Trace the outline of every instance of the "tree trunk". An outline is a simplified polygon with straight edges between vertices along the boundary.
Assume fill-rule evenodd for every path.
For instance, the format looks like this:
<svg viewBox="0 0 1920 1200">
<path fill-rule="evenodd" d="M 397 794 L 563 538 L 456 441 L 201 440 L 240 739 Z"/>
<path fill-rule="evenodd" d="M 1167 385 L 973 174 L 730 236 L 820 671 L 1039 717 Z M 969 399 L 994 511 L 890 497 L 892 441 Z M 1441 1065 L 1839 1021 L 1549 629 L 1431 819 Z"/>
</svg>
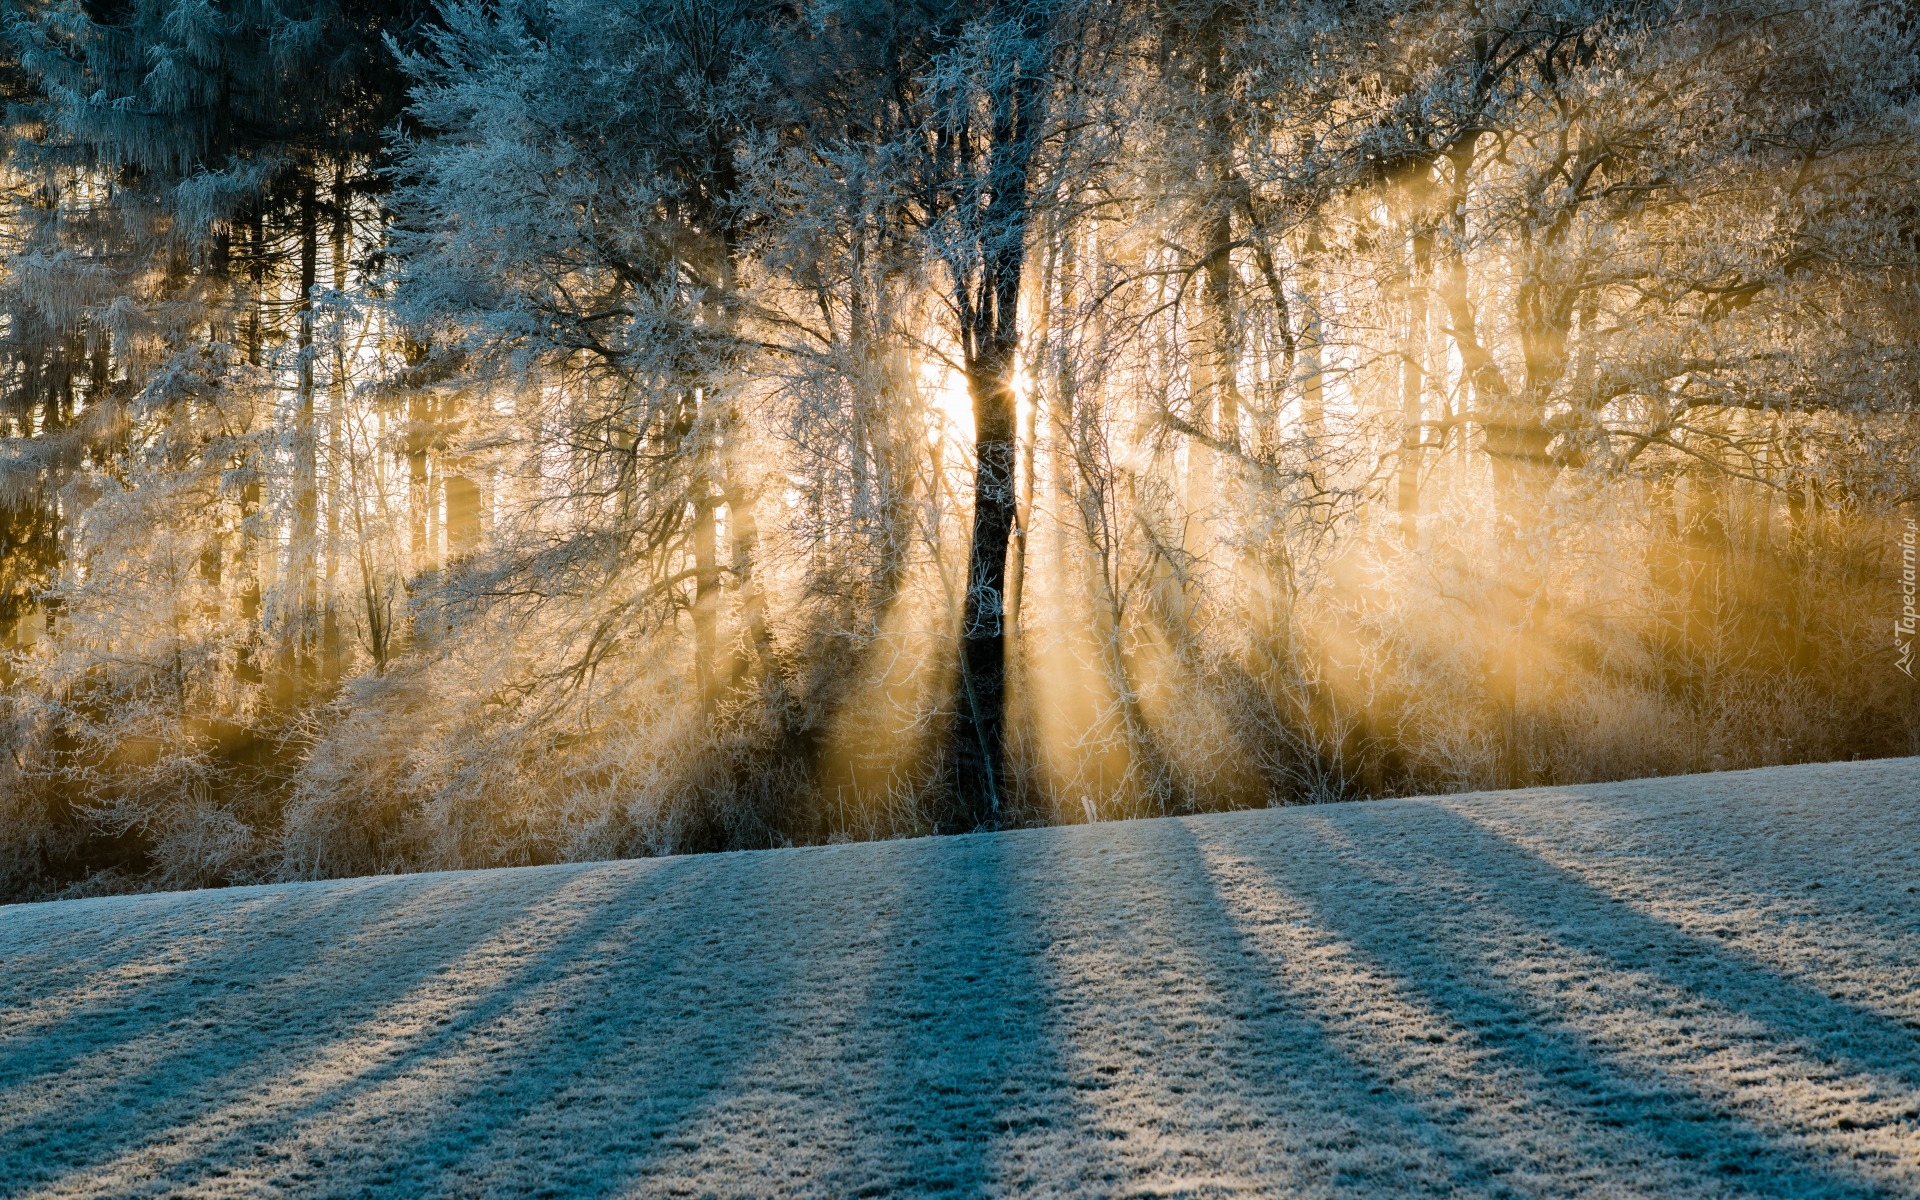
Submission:
<svg viewBox="0 0 1920 1200">
<path fill-rule="evenodd" d="M 1190 352 L 1193 424 L 1230 453 L 1239 446 L 1238 325 L 1233 293 L 1233 211 L 1242 194 L 1232 160 L 1234 117 L 1226 60 L 1227 40 L 1234 35 L 1229 7 L 1221 4 L 1206 12 L 1196 32 L 1197 77 L 1192 82 L 1205 113 L 1200 132 L 1206 194 L 1200 215 L 1198 305 Z M 1218 464 L 1211 446 L 1190 440 L 1187 515 L 1189 553 L 1205 551 L 1207 511 L 1218 501 Z"/>
<path fill-rule="evenodd" d="M 1012 553 L 1008 580 L 1007 625 L 1016 640 L 1019 635 L 1028 562 L 1032 514 L 1040 390 L 1038 360 L 1050 353 L 1052 271 L 1043 267 L 1042 276 L 1034 293 L 1037 299 L 1037 311 L 1032 315 L 1033 335 L 1032 358 L 1026 363 L 1031 413 L 1027 435 L 1018 448 L 1019 493 L 1016 506 Z M 1056 260 L 1051 247 L 1045 262 L 1050 265 Z"/>
<path fill-rule="evenodd" d="M 1317 258 L 1325 249 L 1317 228 L 1310 227 L 1305 246 L 1305 259 L 1299 272 L 1302 305 L 1301 372 L 1302 379 L 1301 434 L 1308 442 L 1309 456 L 1317 456 L 1317 445 L 1325 436 L 1325 379 L 1324 374 L 1325 328 L 1321 309 L 1320 284 Z"/>
<path fill-rule="evenodd" d="M 1027 176 L 1040 96 L 1037 78 L 1023 73 L 993 95 L 986 200 L 975 215 L 978 270 L 955 281 L 964 343 L 966 376 L 976 422 L 974 508 L 962 621 L 960 662 L 961 704 L 956 754 L 961 821 L 971 828 L 997 827 L 1005 812 L 1006 591 L 1008 552 L 1016 516 L 1015 470 L 1016 424 L 1013 379 L 1019 337 L 1018 302 L 1030 212 Z"/>
<path fill-rule="evenodd" d="M 753 494 L 744 475 L 744 466 L 738 445 L 742 424 L 737 402 L 729 395 L 719 412 L 715 436 L 715 467 L 720 493 L 714 500 L 725 504 L 731 588 L 737 594 L 736 617 L 747 635 L 747 647 L 769 685 L 775 682 L 772 640 L 767 626 L 765 596 L 755 569 L 759 541 Z M 737 287 L 737 239 L 729 232 L 720 238 L 721 291 L 726 298 L 734 297 Z M 723 302 L 715 315 L 716 322 L 731 337 L 735 322 L 731 306 Z M 727 668 L 727 682 L 732 683 L 744 674 L 747 664 L 743 656 L 735 655 Z"/>
<path fill-rule="evenodd" d="M 245 626 L 244 641 L 236 655 L 235 677 L 243 683 L 259 683 L 264 672 L 257 657 L 261 641 L 260 618 L 263 600 L 262 548 L 255 520 L 262 496 L 259 463 L 247 461 L 244 455 L 239 463 L 244 478 L 239 495 L 240 565 L 239 614 Z M 264 217 L 257 205 L 248 215 L 245 225 L 248 283 L 244 336 L 247 361 L 253 367 L 262 365 L 262 310 L 264 302 Z"/>
<path fill-rule="evenodd" d="M 695 578 L 695 592 L 692 616 L 694 629 L 696 688 L 703 704 L 711 706 L 717 699 L 717 673 L 719 650 L 718 620 L 721 582 L 719 573 L 716 508 L 718 504 L 707 462 L 702 462 L 694 473 L 692 488 L 693 523 L 692 536 Z M 702 402 L 697 398 L 693 403 L 697 412 Z"/>
<path fill-rule="evenodd" d="M 1406 295 L 1407 311 L 1406 337 L 1402 353 L 1402 441 L 1398 474 L 1397 508 L 1403 541 L 1410 547 L 1417 541 L 1422 461 L 1428 314 L 1426 275 L 1430 258 L 1430 238 L 1423 232 L 1413 236 Z"/>
<path fill-rule="evenodd" d="M 297 303 L 297 409 L 293 434 L 294 468 L 294 521 L 290 539 L 290 585 L 293 590 L 294 612 L 283 654 L 290 700 L 303 692 L 313 673 L 314 628 L 318 597 L 318 471 L 315 426 L 315 380 L 313 366 L 313 315 L 311 293 L 317 281 L 318 251 L 318 200 L 313 165 L 305 167 L 300 194 L 299 296 Z"/>
<path fill-rule="evenodd" d="M 962 730 L 958 756 L 963 821 L 975 828 L 997 825 L 1004 806 L 1006 652 L 1005 592 L 1009 546 L 1015 521 L 1016 499 L 1014 488 L 1015 426 L 1010 375 L 1012 355 L 996 347 L 969 364 L 968 377 L 976 423 L 974 509 L 961 637 Z"/>
<path fill-rule="evenodd" d="M 325 560 L 322 675 L 331 684 L 344 670 L 344 641 L 336 599 L 339 569 L 342 555 L 342 526 L 343 489 L 341 484 L 347 399 L 346 321 L 342 315 L 334 321 L 327 421 Z M 331 267 L 333 291 L 344 296 L 349 285 L 347 259 L 350 236 L 350 200 L 344 159 L 336 163 L 332 191 Z"/>
</svg>

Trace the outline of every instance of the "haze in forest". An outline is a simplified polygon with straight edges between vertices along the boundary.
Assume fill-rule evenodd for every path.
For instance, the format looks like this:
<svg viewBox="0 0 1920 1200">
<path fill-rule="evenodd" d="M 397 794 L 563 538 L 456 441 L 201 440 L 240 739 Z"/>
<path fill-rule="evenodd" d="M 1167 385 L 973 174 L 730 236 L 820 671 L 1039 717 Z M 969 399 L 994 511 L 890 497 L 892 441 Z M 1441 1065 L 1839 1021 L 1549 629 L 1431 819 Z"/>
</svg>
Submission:
<svg viewBox="0 0 1920 1200">
<path fill-rule="evenodd" d="M 1880 0 L 1359 0 L 497 0 L 10 0 L 0 50 L 7 113 L 0 204 L 0 899 L 773 846 L 1920 753 L 1920 691 L 1913 682 L 1920 296 L 1920 20 Z"/>
</svg>

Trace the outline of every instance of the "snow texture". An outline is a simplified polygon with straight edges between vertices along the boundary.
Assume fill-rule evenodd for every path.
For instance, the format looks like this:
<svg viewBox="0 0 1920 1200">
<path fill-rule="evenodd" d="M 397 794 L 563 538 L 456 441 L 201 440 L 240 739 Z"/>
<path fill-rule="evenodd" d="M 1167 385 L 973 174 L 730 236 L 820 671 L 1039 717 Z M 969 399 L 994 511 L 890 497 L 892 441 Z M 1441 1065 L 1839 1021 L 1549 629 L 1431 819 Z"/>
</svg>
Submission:
<svg viewBox="0 0 1920 1200">
<path fill-rule="evenodd" d="M 1303 1196 L 1920 1195 L 1920 759 L 814 849 L 370 879 L 0 908 L 0 1194 L 11 1196 Z"/>
</svg>

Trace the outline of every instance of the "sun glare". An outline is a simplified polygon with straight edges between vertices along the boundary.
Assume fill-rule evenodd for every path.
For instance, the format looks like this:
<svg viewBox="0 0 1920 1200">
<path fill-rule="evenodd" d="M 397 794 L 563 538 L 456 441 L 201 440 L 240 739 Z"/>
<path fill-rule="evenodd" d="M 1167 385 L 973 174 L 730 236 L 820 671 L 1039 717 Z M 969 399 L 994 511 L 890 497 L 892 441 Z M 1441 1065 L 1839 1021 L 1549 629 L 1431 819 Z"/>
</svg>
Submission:
<svg viewBox="0 0 1920 1200">
<path fill-rule="evenodd" d="M 948 434 L 964 443 L 973 441 L 974 421 L 972 401 L 964 374 L 945 363 L 936 361 L 924 364 L 921 370 L 922 389 L 931 400 L 933 410 L 939 419 L 940 428 L 930 431 L 930 438 Z"/>
<path fill-rule="evenodd" d="M 963 373 L 943 361 L 924 363 L 920 373 L 921 387 L 930 400 L 941 429 L 930 430 L 930 436 L 938 437 L 943 432 L 963 442 L 971 442 L 975 432 L 973 402 Z M 1033 382 L 1020 356 L 1016 356 L 1011 376 L 1011 387 L 1022 430 L 1031 434 L 1034 407 Z"/>
</svg>

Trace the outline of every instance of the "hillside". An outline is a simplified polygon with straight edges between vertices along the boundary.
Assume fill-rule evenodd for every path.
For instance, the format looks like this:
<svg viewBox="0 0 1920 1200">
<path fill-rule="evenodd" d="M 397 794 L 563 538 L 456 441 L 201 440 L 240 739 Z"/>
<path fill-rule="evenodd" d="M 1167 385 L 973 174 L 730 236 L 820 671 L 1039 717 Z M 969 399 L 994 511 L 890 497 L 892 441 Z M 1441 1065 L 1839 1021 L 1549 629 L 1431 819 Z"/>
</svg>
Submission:
<svg viewBox="0 0 1920 1200">
<path fill-rule="evenodd" d="M 753 1196 L 1920 1195 L 1920 758 L 891 843 L 101 899 L 0 909 L 0 1194 L 19 1197 L 165 1195 Z"/>
</svg>

